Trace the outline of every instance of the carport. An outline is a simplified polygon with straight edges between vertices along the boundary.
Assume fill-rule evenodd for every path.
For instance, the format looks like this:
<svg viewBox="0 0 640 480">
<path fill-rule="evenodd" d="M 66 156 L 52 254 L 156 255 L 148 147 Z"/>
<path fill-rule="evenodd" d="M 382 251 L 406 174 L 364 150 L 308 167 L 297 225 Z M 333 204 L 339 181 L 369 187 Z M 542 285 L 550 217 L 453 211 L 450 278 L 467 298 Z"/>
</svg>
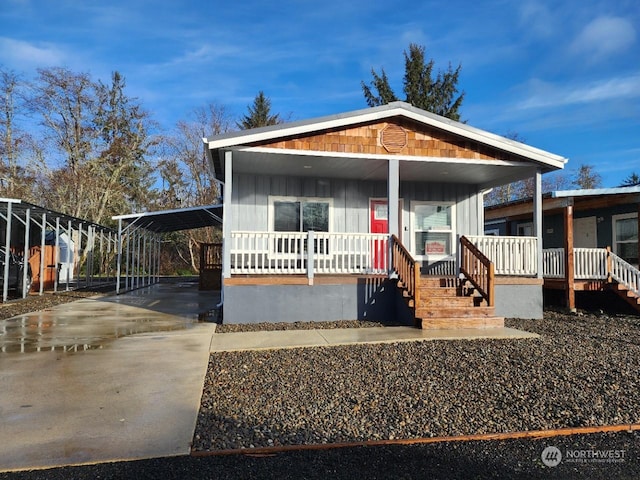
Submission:
<svg viewBox="0 0 640 480">
<path fill-rule="evenodd" d="M 119 294 L 158 282 L 160 267 L 160 248 L 163 234 L 179 231 L 221 225 L 223 212 L 222 204 L 215 205 L 199 206 L 153 212 L 134 213 L 123 215 L 113 216 L 112 219 L 118 221 L 117 234 L 117 244 L 118 248 L 116 272 L 116 293 Z"/>
<path fill-rule="evenodd" d="M 7 198 L 0 198 L 0 248 L 3 253 L 4 264 L 0 264 L 0 274 L 2 278 L 2 302 L 7 301 L 11 278 L 13 258 L 17 257 L 21 265 L 30 264 L 33 278 L 39 283 L 38 291 L 41 296 L 46 288 L 52 288 L 55 293 L 62 284 L 65 290 L 111 281 L 115 276 L 115 269 L 111 262 L 115 258 L 116 244 L 115 230 L 91 222 L 67 215 L 17 199 Z M 27 285 L 28 269 L 22 267 L 19 285 Z M 80 260 L 84 260 L 85 270 L 81 277 Z M 26 288 L 22 288 L 23 299 L 29 293 Z M 66 247 L 62 243 L 67 242 Z"/>
</svg>

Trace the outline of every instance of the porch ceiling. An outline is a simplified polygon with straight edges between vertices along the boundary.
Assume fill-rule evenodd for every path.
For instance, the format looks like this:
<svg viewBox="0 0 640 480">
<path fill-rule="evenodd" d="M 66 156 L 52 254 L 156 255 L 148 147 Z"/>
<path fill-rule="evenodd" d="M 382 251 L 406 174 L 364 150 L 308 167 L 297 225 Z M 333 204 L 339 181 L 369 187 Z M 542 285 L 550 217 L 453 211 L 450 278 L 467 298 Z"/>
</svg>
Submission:
<svg viewBox="0 0 640 480">
<path fill-rule="evenodd" d="M 388 160 L 394 158 L 400 159 L 400 181 L 416 181 L 420 182 L 472 184 L 487 188 L 534 176 L 535 167 L 529 164 L 515 162 L 440 158 L 419 158 L 391 156 L 370 156 L 301 154 L 294 152 L 255 150 L 246 149 L 233 151 L 233 170 L 237 173 L 248 173 L 262 175 L 277 175 L 365 180 L 386 180 L 388 173 Z"/>
</svg>

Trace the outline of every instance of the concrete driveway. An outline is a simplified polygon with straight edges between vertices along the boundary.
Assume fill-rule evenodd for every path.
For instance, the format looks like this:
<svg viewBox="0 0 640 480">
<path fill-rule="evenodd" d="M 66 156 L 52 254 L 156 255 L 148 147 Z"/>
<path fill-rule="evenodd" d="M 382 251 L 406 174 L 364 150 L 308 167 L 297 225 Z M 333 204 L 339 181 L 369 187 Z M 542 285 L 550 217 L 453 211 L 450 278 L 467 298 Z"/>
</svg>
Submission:
<svg viewBox="0 0 640 480">
<path fill-rule="evenodd" d="M 198 292 L 196 283 L 162 283 L 123 295 L 80 300 L 44 311 L 0 321 L 0 471 L 188 454 L 195 428 L 214 324 L 199 322 L 198 315 L 211 309 L 220 300 L 217 292 Z"/>
</svg>

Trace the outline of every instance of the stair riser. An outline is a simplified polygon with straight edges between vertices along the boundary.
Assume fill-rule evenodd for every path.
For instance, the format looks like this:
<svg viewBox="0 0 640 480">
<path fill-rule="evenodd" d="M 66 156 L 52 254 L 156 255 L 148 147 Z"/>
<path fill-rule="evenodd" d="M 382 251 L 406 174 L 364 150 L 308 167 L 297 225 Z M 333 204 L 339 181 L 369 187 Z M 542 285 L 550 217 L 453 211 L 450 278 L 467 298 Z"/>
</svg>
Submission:
<svg viewBox="0 0 640 480">
<path fill-rule="evenodd" d="M 491 307 L 478 307 L 444 308 L 417 308 L 414 315 L 418 318 L 475 318 L 473 317 L 482 318 L 493 317 L 495 314 L 495 309 Z"/>
<path fill-rule="evenodd" d="M 486 328 L 500 328 L 504 327 L 504 317 L 491 317 L 482 319 L 474 318 L 442 318 L 422 319 L 419 323 L 422 329 L 428 330 L 449 329 L 458 329 L 471 328 L 475 329 Z"/>
<path fill-rule="evenodd" d="M 419 308 L 440 307 L 463 307 L 474 308 L 474 298 L 472 297 L 420 297 Z"/>
</svg>

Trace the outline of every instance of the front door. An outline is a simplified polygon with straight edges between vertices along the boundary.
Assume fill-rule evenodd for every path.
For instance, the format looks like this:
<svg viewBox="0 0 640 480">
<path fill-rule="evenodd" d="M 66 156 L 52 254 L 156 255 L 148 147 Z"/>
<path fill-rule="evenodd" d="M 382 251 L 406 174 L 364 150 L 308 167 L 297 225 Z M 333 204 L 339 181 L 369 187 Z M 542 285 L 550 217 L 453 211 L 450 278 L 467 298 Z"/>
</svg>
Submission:
<svg viewBox="0 0 640 480">
<path fill-rule="evenodd" d="M 573 224 L 574 232 L 574 248 L 597 248 L 597 221 L 595 216 L 592 217 L 574 218 Z"/>
<path fill-rule="evenodd" d="M 388 201 L 385 199 L 370 199 L 370 233 L 389 233 L 388 222 Z M 384 260 L 387 255 L 385 246 L 387 242 L 375 241 L 374 243 L 373 260 L 374 268 L 378 269 L 384 267 Z M 398 235 L 401 239 L 402 211 L 403 201 L 399 200 L 399 222 Z"/>
</svg>

